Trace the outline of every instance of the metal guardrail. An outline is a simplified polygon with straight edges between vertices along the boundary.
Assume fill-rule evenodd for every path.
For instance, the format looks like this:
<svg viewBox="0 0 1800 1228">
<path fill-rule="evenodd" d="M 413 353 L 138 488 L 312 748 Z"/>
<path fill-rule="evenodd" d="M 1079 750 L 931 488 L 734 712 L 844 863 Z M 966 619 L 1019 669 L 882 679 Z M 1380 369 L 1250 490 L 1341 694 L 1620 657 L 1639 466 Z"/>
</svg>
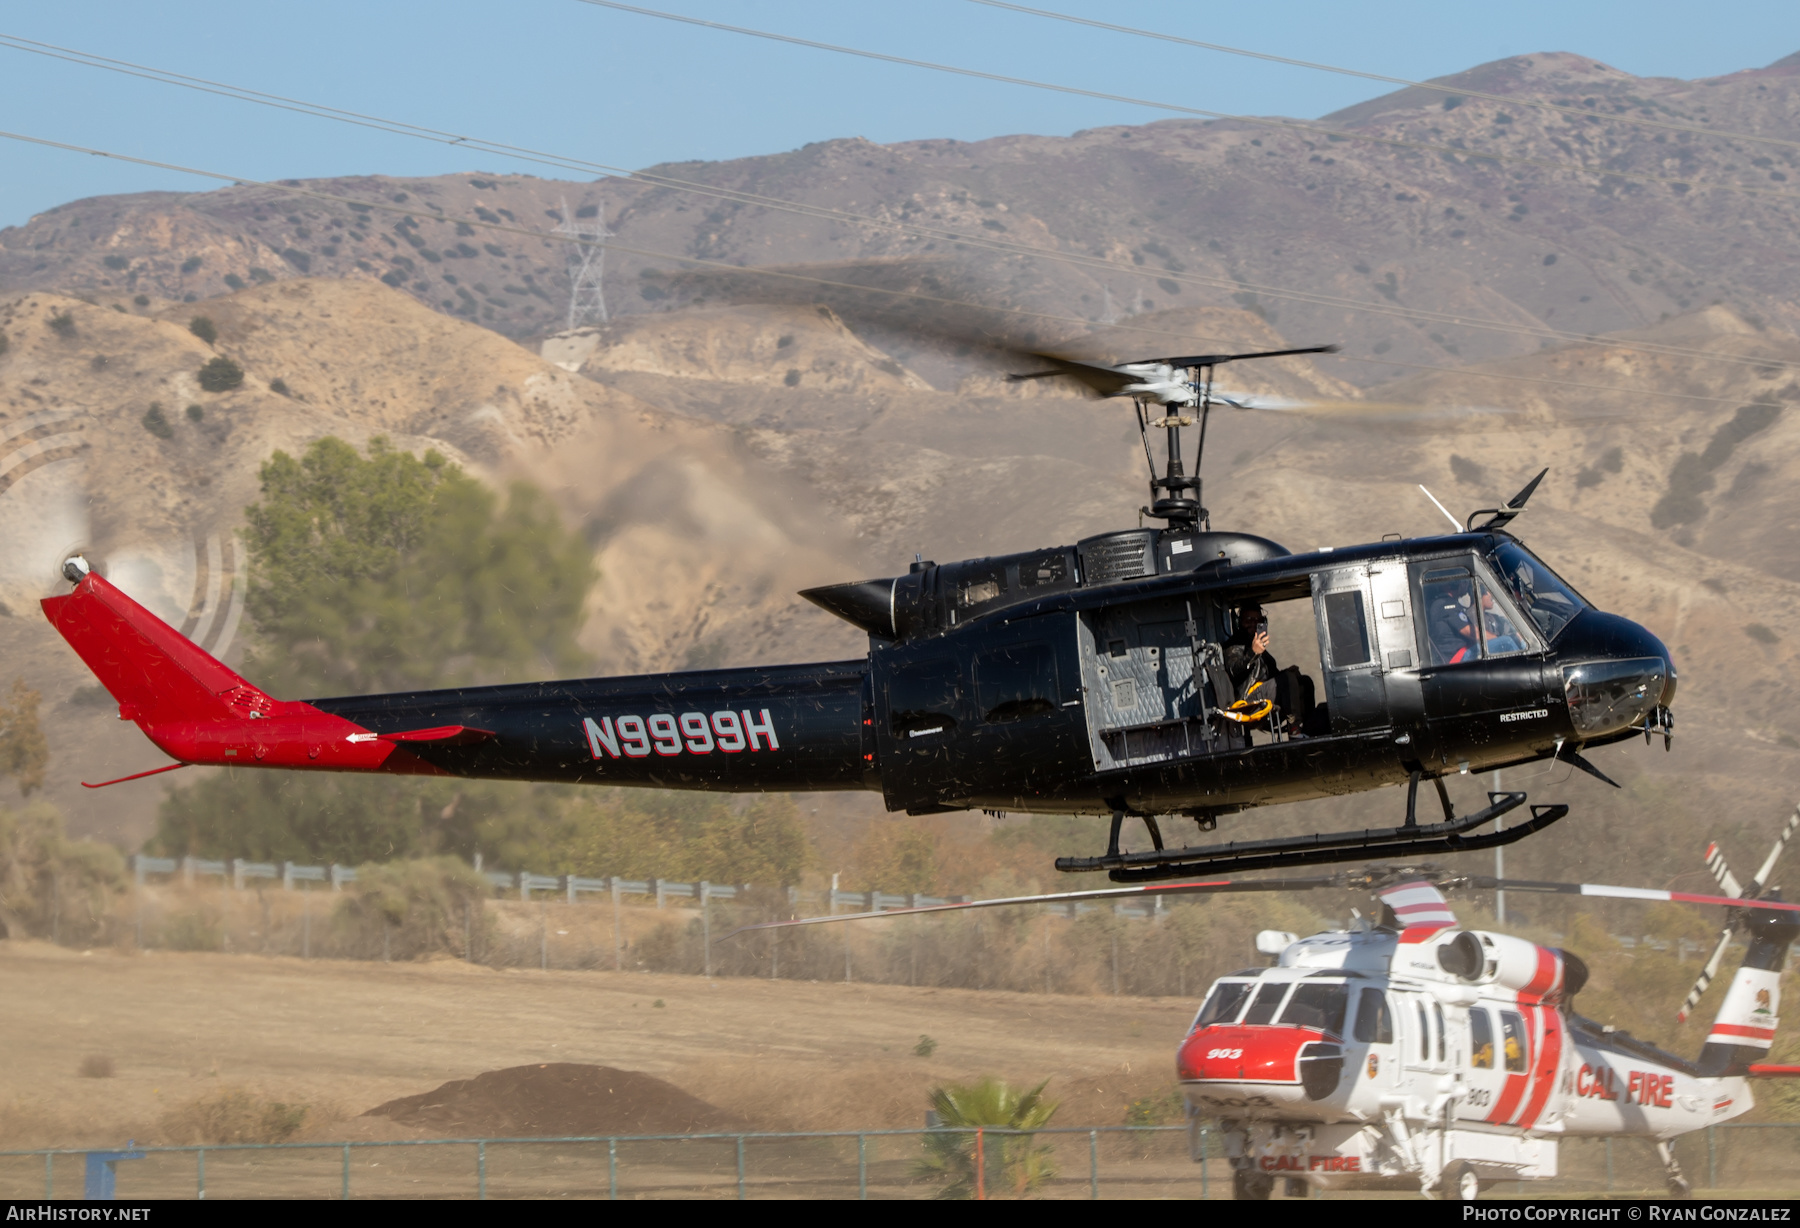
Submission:
<svg viewBox="0 0 1800 1228">
<path fill-rule="evenodd" d="M 481 877 L 497 892 L 517 893 L 520 900 L 528 901 L 554 891 L 572 905 L 584 894 L 654 896 L 658 908 L 666 907 L 669 900 L 697 900 L 703 907 L 711 900 L 736 900 L 754 890 L 751 884 L 730 885 L 662 879 L 632 880 L 616 877 L 549 876 L 532 873 L 480 870 Z M 228 879 L 240 891 L 250 879 L 280 879 L 284 890 L 295 890 L 298 883 L 329 882 L 333 891 L 357 880 L 357 869 L 343 865 L 310 866 L 293 863 L 259 863 L 238 859 L 213 861 L 191 857 L 176 859 L 136 855 L 130 860 L 137 885 L 145 886 L 149 875 L 180 875 L 191 885 L 198 877 L 211 876 Z M 817 905 L 832 913 L 877 912 L 967 902 L 968 896 L 935 897 L 917 893 L 859 892 L 838 890 L 834 885 L 829 891 L 813 892 L 790 887 L 786 891 L 789 906 Z M 1072 918 L 1109 907 L 1117 916 L 1148 918 L 1166 911 L 1160 897 L 1148 906 L 1118 903 L 1109 906 L 1084 903 L 1048 906 L 1051 912 Z"/>
<path fill-rule="evenodd" d="M 661 879 L 629 880 L 617 877 L 555 876 L 479 869 L 482 877 L 495 891 L 513 893 L 528 901 L 548 892 L 560 893 L 569 904 L 577 904 L 582 894 L 652 896 L 661 909 L 672 899 L 707 901 L 737 899 L 754 889 L 751 884 L 729 885 Z M 292 863 L 257 863 L 238 859 L 160 858 L 138 855 L 129 859 L 138 886 L 145 886 L 149 875 L 181 875 L 190 885 L 199 877 L 211 876 L 230 880 L 236 889 L 243 889 L 247 879 L 280 879 L 285 890 L 296 890 L 296 883 L 329 882 L 334 891 L 357 881 L 357 869 L 344 865 L 308 866 Z M 815 904 L 829 913 L 877 912 L 969 901 L 969 896 L 938 897 L 878 891 L 856 892 L 833 889 L 817 892 L 790 887 L 786 893 L 791 908 Z M 1072 919 L 1098 911 L 1111 911 L 1115 916 L 1133 919 L 1155 918 L 1167 912 L 1166 900 L 1159 896 L 1147 904 L 1081 902 L 1043 906 L 1047 912 Z M 1673 942 L 1651 936 L 1614 935 L 1614 940 L 1627 950 L 1643 947 L 1661 952 L 1674 951 L 1684 960 L 1704 952 L 1705 946 L 1681 938 Z M 1800 963 L 1799 947 L 1790 954 L 1790 962 Z"/>
</svg>

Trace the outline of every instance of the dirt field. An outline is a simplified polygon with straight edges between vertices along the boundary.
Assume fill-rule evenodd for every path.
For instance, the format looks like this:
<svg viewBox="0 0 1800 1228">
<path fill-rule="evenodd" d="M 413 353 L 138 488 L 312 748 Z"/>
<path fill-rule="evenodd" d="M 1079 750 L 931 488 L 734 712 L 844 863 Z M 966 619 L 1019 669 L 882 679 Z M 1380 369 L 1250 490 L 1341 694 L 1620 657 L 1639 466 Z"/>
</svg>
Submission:
<svg viewBox="0 0 1800 1228">
<path fill-rule="evenodd" d="M 378 1104 L 489 1070 L 547 1060 L 594 1063 L 656 1074 L 765 1130 L 910 1127 L 923 1124 L 927 1089 L 939 1082 L 984 1074 L 1050 1083 L 1049 1093 L 1064 1102 L 1057 1124 L 1121 1124 L 1130 1101 L 1171 1088 L 1173 1056 L 1194 1004 L 1174 999 L 1093 998 L 604 972 L 495 971 L 448 960 L 391 964 L 194 953 L 77 951 L 17 940 L 0 944 L 0 1033 L 7 1037 L 8 1060 L 0 1065 L 0 1147 L 160 1141 L 165 1113 L 229 1086 L 314 1107 L 303 1138 L 409 1138 L 405 1128 L 356 1115 Z M 82 1061 L 95 1054 L 113 1060 L 113 1078 L 80 1077 Z M 922 1034 L 939 1042 L 929 1060 L 912 1054 Z"/>
<path fill-rule="evenodd" d="M 8 1060 L 0 1065 L 0 1149 L 200 1141 L 179 1135 L 195 1104 L 233 1090 L 310 1109 L 297 1140 L 374 1142 L 443 1136 L 360 1114 L 375 1105 L 499 1068 L 547 1062 L 591 1063 L 654 1074 L 764 1131 L 920 1127 L 930 1086 L 983 1074 L 1049 1084 L 1061 1126 L 1121 1125 L 1131 1101 L 1171 1090 L 1173 1053 L 1194 1005 L 1179 999 L 1084 997 L 606 972 L 492 970 L 449 960 L 391 964 L 206 953 L 82 951 L 17 940 L 0 943 L 0 1025 Z M 613 1185 L 622 1197 L 735 1198 L 731 1141 L 720 1143 L 622 1145 Z M 465 1197 L 477 1193 L 472 1146 L 358 1149 L 353 1186 L 357 1197 Z M 488 1196 L 605 1197 L 609 1187 L 604 1149 L 493 1146 L 487 1155 Z M 749 1160 L 751 1197 L 847 1197 L 858 1187 L 855 1140 L 754 1144 Z M 205 1178 L 213 1196 L 337 1197 L 342 1176 L 338 1148 L 279 1157 L 211 1152 Z M 1106 1195 L 1196 1198 L 1200 1174 L 1180 1134 L 1140 1140 L 1102 1137 L 1098 1155 Z M 1792 1174 L 1790 1137 L 1723 1139 L 1720 1183 L 1744 1197 Z M 928 1198 L 935 1189 L 910 1180 L 916 1140 L 872 1140 L 865 1159 L 872 1197 Z M 131 1168 L 133 1196 L 192 1197 L 194 1157 L 172 1153 Z M 1612 1164 L 1597 1141 L 1567 1145 L 1559 1194 L 1601 1195 Z M 1088 1197 L 1087 1137 L 1053 1139 L 1060 1175 L 1044 1196 Z M 1621 1143 L 1615 1191 L 1660 1187 L 1647 1144 Z M 35 1196 L 43 1187 L 39 1161 L 7 1162 L 0 1182 L 12 1196 Z M 1220 1159 L 1208 1165 L 1213 1198 L 1228 1193 L 1229 1173 Z M 1683 1139 L 1684 1163 L 1705 1172 L 1704 1140 Z M 111 1077 L 83 1077 L 84 1059 L 110 1058 Z M 72 1162 L 58 1165 L 58 1195 L 80 1180 Z M 921 1034 L 939 1042 L 930 1059 L 912 1054 Z M 1504 1187 L 1499 1197 L 1548 1192 Z"/>
</svg>

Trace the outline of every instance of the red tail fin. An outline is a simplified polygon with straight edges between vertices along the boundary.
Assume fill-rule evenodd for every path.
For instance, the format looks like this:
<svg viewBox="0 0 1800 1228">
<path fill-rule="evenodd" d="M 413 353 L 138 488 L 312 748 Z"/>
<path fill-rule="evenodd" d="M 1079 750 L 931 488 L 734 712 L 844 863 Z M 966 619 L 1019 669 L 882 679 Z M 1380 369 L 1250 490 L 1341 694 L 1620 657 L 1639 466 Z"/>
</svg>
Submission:
<svg viewBox="0 0 1800 1228">
<path fill-rule="evenodd" d="M 99 575 L 88 573 L 69 595 L 42 600 L 46 615 L 120 705 L 120 718 L 134 721 L 156 745 L 181 764 L 210 764 L 406 774 L 442 774 L 442 769 L 397 746 L 397 742 L 461 744 L 495 736 L 487 731 L 451 726 L 378 735 L 357 724 L 298 701 L 276 701 L 219 662 Z"/>
<path fill-rule="evenodd" d="M 267 714 L 274 701 L 100 576 L 90 571 L 68 596 L 47 598 L 41 602 L 46 615 L 120 705 L 120 717 L 148 724 L 178 721 L 233 719 Z"/>
</svg>

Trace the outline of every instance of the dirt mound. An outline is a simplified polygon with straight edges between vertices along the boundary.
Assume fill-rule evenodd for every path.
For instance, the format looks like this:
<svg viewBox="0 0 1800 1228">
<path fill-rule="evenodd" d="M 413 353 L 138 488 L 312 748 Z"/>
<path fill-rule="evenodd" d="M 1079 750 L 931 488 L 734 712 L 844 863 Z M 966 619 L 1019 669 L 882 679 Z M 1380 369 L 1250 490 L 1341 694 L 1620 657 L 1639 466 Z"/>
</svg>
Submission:
<svg viewBox="0 0 1800 1228">
<path fill-rule="evenodd" d="M 450 1136 L 576 1136 L 699 1133 L 744 1129 L 744 1121 L 691 1095 L 665 1081 L 642 1073 L 573 1062 L 510 1067 L 447 1083 L 429 1093 L 389 1101 L 362 1114 L 389 1118 L 404 1125 L 435 1130 Z"/>
</svg>

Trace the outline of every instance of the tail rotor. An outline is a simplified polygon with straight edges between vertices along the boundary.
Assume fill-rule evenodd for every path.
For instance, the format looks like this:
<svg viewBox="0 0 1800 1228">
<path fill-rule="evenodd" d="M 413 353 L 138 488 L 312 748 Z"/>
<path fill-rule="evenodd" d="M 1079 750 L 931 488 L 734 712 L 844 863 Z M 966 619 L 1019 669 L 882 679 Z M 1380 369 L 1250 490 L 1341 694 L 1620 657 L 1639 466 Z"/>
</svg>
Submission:
<svg viewBox="0 0 1800 1228">
<path fill-rule="evenodd" d="M 1722 894 L 1733 898 L 1753 900 L 1762 898 L 1768 889 L 1769 881 L 1777 861 L 1800 826 L 1800 807 L 1796 807 L 1748 888 L 1741 884 L 1730 869 L 1716 842 L 1709 844 L 1705 854 L 1705 862 L 1718 884 Z M 1717 975 L 1730 942 L 1742 923 L 1742 919 L 1733 912 L 1710 957 L 1678 1013 L 1678 1022 L 1685 1022 Z"/>
</svg>

